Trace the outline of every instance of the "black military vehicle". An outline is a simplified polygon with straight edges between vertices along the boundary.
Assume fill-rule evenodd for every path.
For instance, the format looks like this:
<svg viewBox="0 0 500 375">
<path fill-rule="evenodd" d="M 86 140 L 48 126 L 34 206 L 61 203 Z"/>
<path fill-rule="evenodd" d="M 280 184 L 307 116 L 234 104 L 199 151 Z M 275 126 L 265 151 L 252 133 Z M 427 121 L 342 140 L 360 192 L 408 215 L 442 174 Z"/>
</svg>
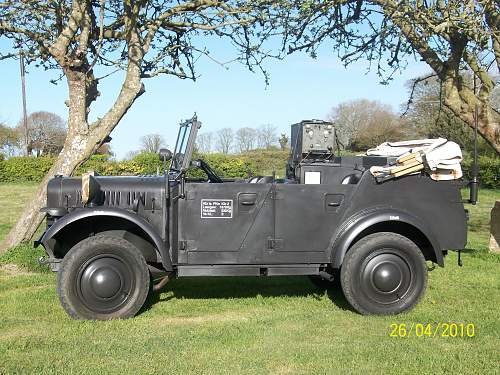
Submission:
<svg viewBox="0 0 500 375">
<path fill-rule="evenodd" d="M 459 181 L 433 181 L 424 171 L 379 183 L 368 170 L 371 166 L 391 164 L 391 157 L 336 157 L 336 135 L 332 124 L 317 120 L 301 122 L 292 126 L 291 149 L 286 178 L 278 179 L 273 176 L 254 176 L 244 180 L 221 178 L 204 160 L 191 160 L 197 132 L 201 124 L 195 117 L 181 124 L 174 153 L 164 149 L 159 154 L 165 165 L 163 176 L 106 177 L 89 174 L 73 178 L 58 176 L 49 181 L 47 196 L 47 230 L 35 245 L 42 244 L 48 256 L 45 260 L 57 274 L 57 289 L 61 303 L 71 317 L 83 319 L 127 318 L 137 314 L 151 290 L 159 290 L 171 277 L 216 276 L 263 276 L 308 275 L 315 284 L 332 285 L 339 280 L 347 301 L 361 314 L 393 314 L 412 309 L 421 298 L 427 286 L 427 260 L 443 267 L 447 249 L 462 249 L 466 243 L 466 212 L 461 198 Z M 207 176 L 206 180 L 187 178 L 188 167 L 200 168 Z"/>
</svg>

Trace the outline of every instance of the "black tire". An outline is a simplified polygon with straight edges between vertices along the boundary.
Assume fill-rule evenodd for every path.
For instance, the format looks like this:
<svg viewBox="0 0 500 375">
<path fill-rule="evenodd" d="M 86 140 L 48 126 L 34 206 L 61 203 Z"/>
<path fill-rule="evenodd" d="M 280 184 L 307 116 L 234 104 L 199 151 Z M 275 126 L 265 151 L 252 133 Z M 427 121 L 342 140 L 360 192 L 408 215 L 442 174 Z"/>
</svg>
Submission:
<svg viewBox="0 0 500 375">
<path fill-rule="evenodd" d="M 344 295 L 353 308 L 361 314 L 377 314 L 384 315 L 397 314 L 411 309 L 421 300 L 427 285 L 427 266 L 423 255 L 419 248 L 409 239 L 398 234 L 387 232 L 382 232 L 369 235 L 358 242 L 349 250 L 345 256 L 341 270 L 341 282 Z"/>
<path fill-rule="evenodd" d="M 137 248 L 129 242 L 121 238 L 107 235 L 101 235 L 87 238 L 75 245 L 63 259 L 57 278 L 57 290 L 59 298 L 63 307 L 70 316 L 75 319 L 106 320 L 118 318 L 122 319 L 133 317 L 144 304 L 150 288 L 150 276 L 145 259 Z"/>
</svg>

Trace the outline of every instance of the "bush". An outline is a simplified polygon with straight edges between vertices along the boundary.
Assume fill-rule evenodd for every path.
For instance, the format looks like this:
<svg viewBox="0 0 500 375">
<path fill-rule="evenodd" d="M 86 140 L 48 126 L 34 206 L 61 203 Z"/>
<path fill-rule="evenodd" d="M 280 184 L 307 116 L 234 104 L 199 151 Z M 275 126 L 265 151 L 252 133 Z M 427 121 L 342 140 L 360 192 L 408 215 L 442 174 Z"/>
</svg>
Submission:
<svg viewBox="0 0 500 375">
<path fill-rule="evenodd" d="M 256 150 L 245 153 L 241 157 L 254 165 L 255 165 L 255 170 L 258 175 L 268 176 L 275 172 L 276 172 L 277 177 L 284 177 L 285 173 L 286 163 L 288 159 L 290 151 L 288 150 L 284 151 L 278 150 L 271 150 Z"/>
<path fill-rule="evenodd" d="M 115 161 L 110 160 L 110 155 L 93 155 L 75 171 L 74 175 L 80 175 L 89 171 L 93 171 L 101 175 L 112 175 L 118 173 L 118 167 Z"/>
<path fill-rule="evenodd" d="M 55 159 L 47 156 L 48 157 L 12 157 L 6 160 L 0 161 L 0 182 L 26 182 L 31 181 L 38 182 L 42 180 L 45 175 L 50 169 Z"/>
<path fill-rule="evenodd" d="M 218 175 L 224 178 L 246 178 L 256 174 L 257 166 L 245 158 L 239 155 L 215 154 L 204 154 L 202 155 L 198 154 L 193 157 L 193 159 L 200 158 L 210 165 L 210 167 L 216 171 Z M 204 178 L 206 177 L 200 169 L 191 168 L 188 173 L 188 177 L 199 178 Z"/>
<path fill-rule="evenodd" d="M 482 187 L 489 188 L 500 188 L 500 157 L 479 156 L 478 160 L 479 178 L 480 183 Z M 469 180 L 471 179 L 472 165 L 472 157 L 466 157 L 462 162 L 462 166 L 464 177 Z"/>
<path fill-rule="evenodd" d="M 134 158 L 127 163 L 126 161 L 121 163 L 124 167 L 124 170 L 127 170 L 127 166 L 132 170 L 140 170 L 139 174 L 148 175 L 154 175 L 158 173 L 162 174 L 163 166 L 158 154 L 154 153 L 142 152 L 133 157 Z M 137 167 L 137 169 L 133 168 Z"/>
</svg>

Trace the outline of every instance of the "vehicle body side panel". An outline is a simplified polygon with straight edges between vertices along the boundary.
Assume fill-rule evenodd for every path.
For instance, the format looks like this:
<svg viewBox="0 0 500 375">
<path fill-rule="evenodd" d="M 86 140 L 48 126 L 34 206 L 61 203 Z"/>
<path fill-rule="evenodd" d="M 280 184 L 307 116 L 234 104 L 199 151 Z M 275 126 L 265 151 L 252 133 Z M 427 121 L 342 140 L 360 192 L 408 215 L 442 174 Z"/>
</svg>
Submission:
<svg viewBox="0 0 500 375">
<path fill-rule="evenodd" d="M 369 225 L 384 221 L 402 221 L 414 226 L 424 234 L 432 245 L 438 261 L 442 258 L 442 250 L 449 249 L 460 249 L 465 246 L 467 237 L 467 219 L 460 193 L 460 183 L 456 181 L 434 181 L 425 175 L 412 175 L 378 184 L 369 173 L 365 173 L 361 178 L 355 197 L 347 208 L 342 220 L 342 224 L 332 236 L 333 252 L 336 265 L 340 264 L 345 252 L 355 237 L 354 233 L 359 233 Z M 335 255 L 338 250 L 339 254 Z"/>
</svg>

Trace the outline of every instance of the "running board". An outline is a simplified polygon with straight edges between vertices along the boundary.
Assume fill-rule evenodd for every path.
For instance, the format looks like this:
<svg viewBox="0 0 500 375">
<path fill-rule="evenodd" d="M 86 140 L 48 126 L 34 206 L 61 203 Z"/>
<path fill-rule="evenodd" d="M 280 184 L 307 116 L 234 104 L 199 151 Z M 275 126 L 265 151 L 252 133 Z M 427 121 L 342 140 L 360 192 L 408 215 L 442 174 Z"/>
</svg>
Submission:
<svg viewBox="0 0 500 375">
<path fill-rule="evenodd" d="M 267 276 L 310 275 L 319 275 L 321 264 L 307 265 L 298 264 L 300 265 L 191 265 L 182 265 L 177 267 L 177 277 L 208 276 Z"/>
</svg>

